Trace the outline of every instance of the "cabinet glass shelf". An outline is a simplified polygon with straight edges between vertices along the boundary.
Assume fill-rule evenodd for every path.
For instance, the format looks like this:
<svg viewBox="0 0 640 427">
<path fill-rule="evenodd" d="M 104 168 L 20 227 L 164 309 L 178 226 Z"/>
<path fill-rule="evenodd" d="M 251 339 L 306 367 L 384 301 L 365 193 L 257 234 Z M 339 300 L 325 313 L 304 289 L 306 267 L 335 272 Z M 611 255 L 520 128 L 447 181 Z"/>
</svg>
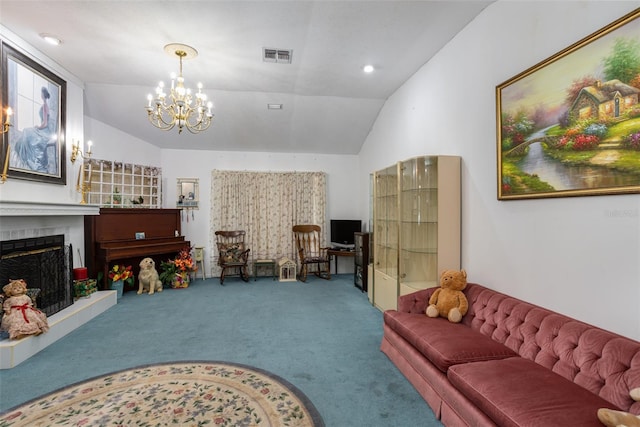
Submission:
<svg viewBox="0 0 640 427">
<path fill-rule="evenodd" d="M 421 289 L 438 286 L 440 271 L 444 269 L 460 269 L 460 158 L 453 156 L 421 156 L 404 161 L 374 173 L 373 180 L 373 226 L 375 238 L 374 246 L 373 283 L 372 303 L 382 310 L 397 308 L 397 297 Z"/>
<path fill-rule="evenodd" d="M 433 254 L 437 254 L 437 248 L 403 248 L 401 251 L 404 253 L 410 253 Z"/>
</svg>

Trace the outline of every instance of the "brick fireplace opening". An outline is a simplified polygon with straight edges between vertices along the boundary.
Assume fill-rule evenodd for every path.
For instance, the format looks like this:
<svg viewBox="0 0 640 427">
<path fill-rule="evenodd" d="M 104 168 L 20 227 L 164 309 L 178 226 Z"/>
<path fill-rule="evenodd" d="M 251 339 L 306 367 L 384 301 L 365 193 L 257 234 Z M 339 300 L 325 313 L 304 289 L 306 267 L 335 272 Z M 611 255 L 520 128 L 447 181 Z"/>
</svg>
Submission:
<svg viewBox="0 0 640 427">
<path fill-rule="evenodd" d="M 65 245 L 65 236 L 61 235 L 56 235 L 10 240 L 0 242 L 0 286 L 3 286 L 13 279 L 25 279 L 28 288 L 37 288 L 41 290 L 36 301 L 37 307 L 48 316 L 52 315 L 68 307 L 73 304 L 72 266 L 72 253 L 70 245 Z"/>
</svg>

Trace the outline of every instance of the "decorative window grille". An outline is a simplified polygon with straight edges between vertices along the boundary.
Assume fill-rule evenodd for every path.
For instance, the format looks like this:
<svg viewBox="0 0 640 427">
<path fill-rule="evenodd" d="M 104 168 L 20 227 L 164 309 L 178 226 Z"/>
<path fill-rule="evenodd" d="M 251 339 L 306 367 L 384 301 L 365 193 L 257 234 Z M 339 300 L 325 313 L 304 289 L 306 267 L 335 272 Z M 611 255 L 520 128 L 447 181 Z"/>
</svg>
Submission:
<svg viewBox="0 0 640 427">
<path fill-rule="evenodd" d="M 146 166 L 127 163 L 95 159 L 85 160 L 84 166 L 86 172 L 90 169 L 90 177 L 91 187 L 88 193 L 88 203 L 105 207 L 146 208 L 162 208 L 161 190 L 162 176 L 161 168 L 153 166 Z"/>
</svg>

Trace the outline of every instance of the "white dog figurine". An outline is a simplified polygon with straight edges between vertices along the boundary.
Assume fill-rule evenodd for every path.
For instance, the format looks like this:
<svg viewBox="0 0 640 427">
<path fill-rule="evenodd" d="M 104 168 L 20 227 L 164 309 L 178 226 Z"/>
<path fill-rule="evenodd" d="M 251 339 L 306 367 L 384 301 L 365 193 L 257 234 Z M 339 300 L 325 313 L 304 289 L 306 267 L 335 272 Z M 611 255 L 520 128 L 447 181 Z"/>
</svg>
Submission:
<svg viewBox="0 0 640 427">
<path fill-rule="evenodd" d="M 155 261 L 151 258 L 144 258 L 140 263 L 139 284 L 139 288 L 137 292 L 138 296 L 144 292 L 148 291 L 149 295 L 153 295 L 155 291 L 160 292 L 163 290 L 162 283 L 159 279 L 158 273 L 155 267 Z"/>
</svg>

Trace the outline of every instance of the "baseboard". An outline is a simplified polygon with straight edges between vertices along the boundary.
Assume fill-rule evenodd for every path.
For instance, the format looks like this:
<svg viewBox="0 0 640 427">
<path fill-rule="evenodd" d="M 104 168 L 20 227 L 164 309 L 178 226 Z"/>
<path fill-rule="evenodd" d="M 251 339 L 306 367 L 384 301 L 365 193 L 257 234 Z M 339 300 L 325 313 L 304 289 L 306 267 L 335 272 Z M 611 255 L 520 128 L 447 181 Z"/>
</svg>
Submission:
<svg viewBox="0 0 640 427">
<path fill-rule="evenodd" d="M 39 336 L 30 336 L 17 340 L 11 340 L 7 339 L 0 341 L 0 369 L 11 369 L 29 358 L 72 331 L 108 309 L 117 303 L 116 291 L 110 290 L 108 291 L 99 291 L 86 298 L 79 299 L 69 307 L 49 317 L 48 316 L 49 331 Z"/>
</svg>

